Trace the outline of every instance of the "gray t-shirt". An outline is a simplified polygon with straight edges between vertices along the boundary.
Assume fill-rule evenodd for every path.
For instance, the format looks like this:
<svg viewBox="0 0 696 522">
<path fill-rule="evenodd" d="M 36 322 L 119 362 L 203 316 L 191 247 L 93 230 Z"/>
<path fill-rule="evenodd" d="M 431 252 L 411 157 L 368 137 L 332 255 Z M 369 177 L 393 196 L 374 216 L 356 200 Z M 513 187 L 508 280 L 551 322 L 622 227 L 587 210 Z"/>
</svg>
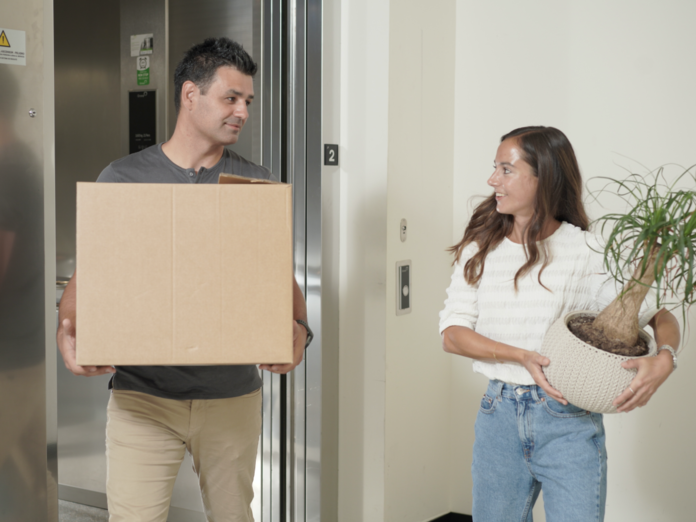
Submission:
<svg viewBox="0 0 696 522">
<path fill-rule="evenodd" d="M 240 396 L 257 390 L 262 384 L 258 369 L 253 365 L 221 365 L 217 366 L 119 366 L 111 381 L 112 389 L 137 391 L 164 398 L 179 400 L 218 399 Z M 253 163 L 226 148 L 220 161 L 210 169 L 200 168 L 197 174 L 194 169 L 184 169 L 173 163 L 162 151 L 160 144 L 115 161 L 105 168 L 96 182 L 148 183 L 218 183 L 218 177 L 222 172 L 251 178 L 277 180 L 269 170 Z"/>
</svg>

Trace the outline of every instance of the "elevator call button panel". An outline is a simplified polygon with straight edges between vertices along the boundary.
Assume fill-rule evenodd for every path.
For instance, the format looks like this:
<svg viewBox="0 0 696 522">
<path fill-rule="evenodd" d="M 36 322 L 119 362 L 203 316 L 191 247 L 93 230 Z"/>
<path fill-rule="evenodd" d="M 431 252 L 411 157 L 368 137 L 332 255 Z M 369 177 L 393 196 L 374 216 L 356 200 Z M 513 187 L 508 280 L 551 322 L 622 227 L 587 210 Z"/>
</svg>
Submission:
<svg viewBox="0 0 696 522">
<path fill-rule="evenodd" d="M 411 287 L 411 260 L 404 260 L 396 263 L 396 315 L 403 315 L 411 312 L 411 298 L 412 294 Z"/>
</svg>

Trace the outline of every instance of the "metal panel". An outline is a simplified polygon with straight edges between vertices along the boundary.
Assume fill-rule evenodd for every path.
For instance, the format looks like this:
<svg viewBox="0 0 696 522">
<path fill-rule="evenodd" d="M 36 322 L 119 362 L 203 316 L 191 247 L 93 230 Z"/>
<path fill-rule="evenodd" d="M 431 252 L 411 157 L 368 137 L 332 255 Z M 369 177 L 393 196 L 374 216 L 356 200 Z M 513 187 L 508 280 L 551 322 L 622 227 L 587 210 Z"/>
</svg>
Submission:
<svg viewBox="0 0 696 522">
<path fill-rule="evenodd" d="M 211 37 L 228 37 L 240 43 L 259 62 L 260 51 L 255 46 L 255 42 L 261 43 L 257 36 L 261 28 L 255 24 L 261 21 L 254 19 L 254 0 L 197 0 L 193 3 L 189 0 L 168 0 L 169 8 L 169 60 L 168 89 L 171 94 L 167 109 L 168 113 L 167 136 L 171 136 L 175 128 L 176 118 L 173 100 L 174 88 L 173 78 L 176 67 L 190 47 Z M 250 116 L 237 143 L 228 147 L 244 157 L 257 163 L 261 163 L 261 155 L 259 146 L 261 129 L 261 103 L 251 103 Z M 260 98 L 260 90 L 257 79 L 255 88 Z"/>
<path fill-rule="evenodd" d="M 46 267 L 46 246 L 53 247 L 55 240 L 53 228 L 53 87 L 52 4 L 43 0 L 28 0 L 19 4 L 0 3 L 1 28 L 25 32 L 26 65 L 0 63 L 0 190 L 0 398 L 0 488 L 0 520 L 57 521 L 57 508 L 55 455 L 55 427 L 48 424 L 56 419 L 48 398 L 54 396 L 54 389 L 48 389 L 46 375 L 56 368 L 49 365 L 56 360 L 47 356 L 48 325 L 53 323 L 52 311 L 47 316 L 46 297 L 54 276 L 53 259 Z M 10 38 L 10 49 L 20 47 L 20 42 Z"/>
<path fill-rule="evenodd" d="M 295 277 L 305 296 L 307 296 L 306 263 L 307 238 L 306 233 L 306 79 L 306 0 L 296 0 L 290 3 L 287 23 L 288 35 L 287 70 L 287 166 L 289 180 L 293 185 L 295 260 Z M 305 477 L 306 467 L 305 456 L 306 388 L 307 368 L 304 361 L 289 375 L 288 390 L 288 416 L 287 486 L 286 521 L 305 521 Z"/>
<path fill-rule="evenodd" d="M 66 279 L 72 276 L 75 268 L 75 194 L 77 181 L 93 181 L 107 164 L 121 156 L 119 104 L 104 101 L 119 99 L 121 72 L 119 54 L 119 0 L 96 3 L 86 0 L 55 0 L 56 123 L 56 228 L 57 234 L 56 265 L 59 278 Z M 57 382 L 59 495 L 61 499 L 87 503 L 99 507 L 105 507 L 106 462 L 104 437 L 108 396 L 108 376 L 79 378 L 71 374 L 60 360 L 56 375 Z M 62 287 L 56 287 L 56 305 L 62 293 Z M 74 491 L 88 492 L 77 497 L 70 493 Z M 92 23 L 99 18 L 100 24 Z"/>
<path fill-rule="evenodd" d="M 119 0 L 105 0 L 98 3 L 91 0 L 55 0 L 55 62 L 56 138 L 56 223 L 57 245 L 57 275 L 61 278 L 71 278 L 75 267 L 75 205 L 76 181 L 94 181 L 105 166 L 121 156 L 119 108 L 120 76 L 119 49 Z M 99 24 L 92 23 L 99 18 Z"/>
<path fill-rule="evenodd" d="M 283 125 L 282 74 L 283 38 L 283 0 L 262 0 L 261 7 L 262 34 L 261 67 L 262 164 L 272 170 L 281 181 L 286 181 L 286 173 L 281 164 Z M 280 522 L 284 517 L 281 506 L 285 493 L 281 495 L 282 485 L 285 481 L 281 474 L 285 463 L 281 460 L 284 435 L 281 420 L 283 389 L 286 379 L 269 372 L 263 372 L 263 428 L 261 440 L 261 513 L 259 518 L 260 522 Z"/>
<path fill-rule="evenodd" d="M 306 19 L 306 174 L 306 295 L 309 322 L 313 327 L 316 338 L 306 355 L 306 438 L 305 521 L 317 522 L 321 519 L 322 465 L 321 458 L 322 436 L 322 398 L 323 394 L 322 375 L 324 345 L 322 331 L 322 210 L 321 206 L 322 200 L 322 71 L 322 0 L 307 0 Z"/>
<path fill-rule="evenodd" d="M 120 86 L 121 156 L 129 155 L 128 95 L 129 91 L 157 90 L 157 123 L 156 142 L 165 142 L 167 131 L 167 108 L 170 101 L 167 94 L 168 78 L 168 53 L 167 0 L 120 0 L 120 45 Z M 153 33 L 153 51 L 149 56 L 150 68 L 149 85 L 139 85 L 137 79 L 137 57 L 132 57 L 130 50 L 130 36 Z"/>
<path fill-rule="evenodd" d="M 288 11 L 284 17 L 285 39 L 283 78 L 285 85 L 281 101 L 287 104 L 280 112 L 284 116 L 283 127 L 285 133 L 281 158 L 286 168 L 288 182 L 293 184 L 295 251 L 295 276 L 306 297 L 308 318 L 315 332 L 314 342 L 306 354 L 305 359 L 288 377 L 286 398 L 287 410 L 285 418 L 287 424 L 285 466 L 285 485 L 284 520 L 293 521 L 320 520 L 321 445 L 321 205 L 321 1 L 293 0 L 286 3 Z"/>
</svg>

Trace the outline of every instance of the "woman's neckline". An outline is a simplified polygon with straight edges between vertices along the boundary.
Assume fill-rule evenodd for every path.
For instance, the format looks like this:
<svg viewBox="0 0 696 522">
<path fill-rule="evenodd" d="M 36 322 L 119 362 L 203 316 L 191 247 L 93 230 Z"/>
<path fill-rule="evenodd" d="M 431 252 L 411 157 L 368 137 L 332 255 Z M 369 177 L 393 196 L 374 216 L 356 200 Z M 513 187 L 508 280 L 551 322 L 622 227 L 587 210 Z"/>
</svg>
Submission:
<svg viewBox="0 0 696 522">
<path fill-rule="evenodd" d="M 538 243 L 542 243 L 550 240 L 555 237 L 560 236 L 559 232 L 563 227 L 569 223 L 562 221 L 555 231 L 548 236 L 544 239 L 536 242 Z M 524 243 L 518 243 L 512 240 L 507 237 L 505 237 L 503 241 L 516 246 L 522 247 Z"/>
</svg>

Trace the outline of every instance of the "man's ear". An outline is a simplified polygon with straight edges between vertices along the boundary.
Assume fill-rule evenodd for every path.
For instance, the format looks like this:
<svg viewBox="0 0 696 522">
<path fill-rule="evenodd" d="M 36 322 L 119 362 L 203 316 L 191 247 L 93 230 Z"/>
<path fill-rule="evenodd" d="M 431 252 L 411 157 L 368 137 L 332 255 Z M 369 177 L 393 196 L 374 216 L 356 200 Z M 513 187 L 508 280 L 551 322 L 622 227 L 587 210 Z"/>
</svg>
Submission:
<svg viewBox="0 0 696 522">
<path fill-rule="evenodd" d="M 197 101 L 200 94 L 200 91 L 196 85 L 196 84 L 191 81 L 187 81 L 182 85 L 181 96 L 181 105 L 182 109 L 191 110 L 195 105 Z"/>
</svg>

